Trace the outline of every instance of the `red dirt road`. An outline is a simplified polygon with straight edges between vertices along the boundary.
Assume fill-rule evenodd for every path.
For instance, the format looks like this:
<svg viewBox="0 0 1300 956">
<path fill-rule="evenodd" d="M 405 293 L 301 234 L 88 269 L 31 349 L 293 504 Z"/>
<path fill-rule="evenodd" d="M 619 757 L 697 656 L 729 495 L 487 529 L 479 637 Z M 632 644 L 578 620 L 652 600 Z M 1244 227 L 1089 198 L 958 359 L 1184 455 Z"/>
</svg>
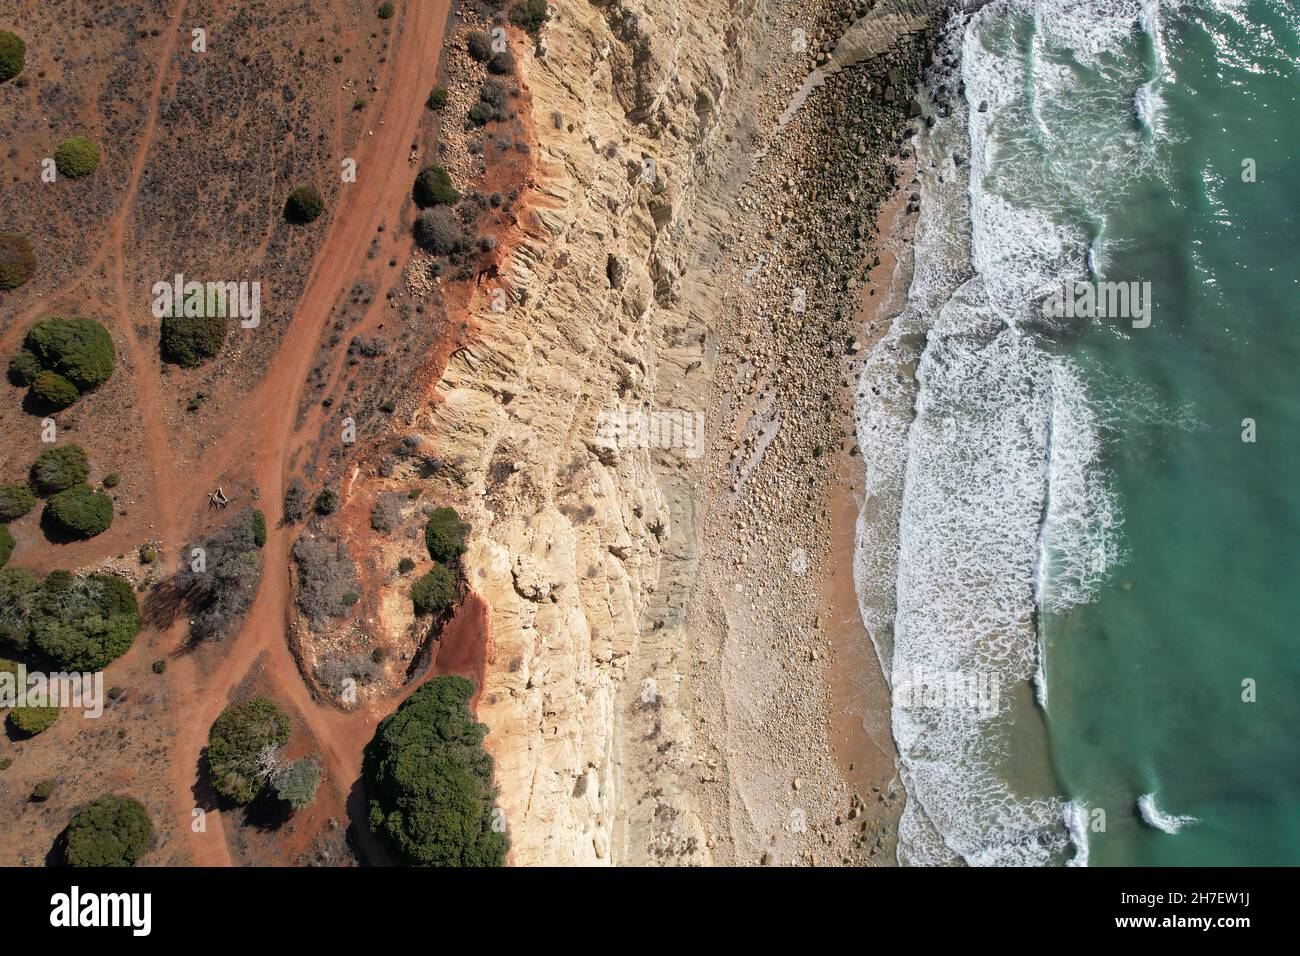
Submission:
<svg viewBox="0 0 1300 956">
<path fill-rule="evenodd" d="M 435 82 L 449 7 L 449 0 L 427 0 L 406 5 L 405 17 L 395 32 L 388 73 L 380 80 L 382 107 L 371 116 L 370 132 L 356 151 L 358 181 L 348 187 L 343 205 L 334 213 L 292 323 L 266 376 L 230 418 L 225 438 L 209 450 L 203 471 L 216 475 L 251 459 L 254 480 L 268 501 L 278 503 L 290 476 L 295 452 L 319 433 L 322 412 L 316 407 L 298 431 L 295 424 L 303 388 L 331 309 L 365 265 L 367 252 L 381 222 L 396 222 L 410 190 L 409 145 L 418 138 L 425 98 Z M 336 801 L 341 820 L 350 789 L 360 774 L 362 751 L 388 707 L 345 713 L 314 700 L 302 680 L 285 638 L 292 607 L 289 567 L 290 529 L 269 527 L 260 590 L 240 633 L 228 643 L 220 660 L 204 675 L 191 655 L 178 657 L 175 667 L 177 733 L 170 762 L 175 781 L 176 813 L 188 821 L 195 802 L 199 759 L 211 723 L 228 702 L 229 695 L 259 658 L 280 702 L 297 710 L 321 746 L 327 782 L 318 799 Z M 207 812 L 205 833 L 191 833 L 193 863 L 201 865 L 229 865 L 231 860 L 218 811 Z M 363 825 L 356 834 L 366 856 L 381 856 Z M 192 513 L 194 488 L 190 500 L 175 502 L 178 515 Z M 383 307 L 378 296 L 372 308 Z"/>
</svg>

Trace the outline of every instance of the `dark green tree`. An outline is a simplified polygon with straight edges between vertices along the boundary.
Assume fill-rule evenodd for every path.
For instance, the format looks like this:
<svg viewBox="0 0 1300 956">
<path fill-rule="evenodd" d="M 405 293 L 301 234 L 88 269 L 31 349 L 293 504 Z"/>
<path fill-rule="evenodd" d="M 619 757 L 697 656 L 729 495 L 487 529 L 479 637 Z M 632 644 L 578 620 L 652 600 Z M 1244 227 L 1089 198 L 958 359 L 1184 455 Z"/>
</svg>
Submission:
<svg viewBox="0 0 1300 956">
<path fill-rule="evenodd" d="M 151 822 L 144 807 L 132 798 L 110 796 L 101 798 L 77 812 L 72 818 L 64 834 L 64 854 L 67 864 L 76 867 L 133 867 L 148 850 L 153 831 Z"/>
<path fill-rule="evenodd" d="M 425 526 L 425 542 L 431 557 L 436 561 L 446 564 L 456 560 L 465 550 L 465 541 L 470 527 L 462 521 L 456 511 L 449 507 L 441 507 L 432 512 Z"/>
<path fill-rule="evenodd" d="M 267 698 L 255 698 L 227 707 L 211 726 L 206 756 L 208 780 L 215 791 L 238 805 L 246 805 L 259 795 L 268 779 L 278 768 L 273 758 L 289 739 L 290 727 L 288 718 L 280 708 Z"/>
</svg>

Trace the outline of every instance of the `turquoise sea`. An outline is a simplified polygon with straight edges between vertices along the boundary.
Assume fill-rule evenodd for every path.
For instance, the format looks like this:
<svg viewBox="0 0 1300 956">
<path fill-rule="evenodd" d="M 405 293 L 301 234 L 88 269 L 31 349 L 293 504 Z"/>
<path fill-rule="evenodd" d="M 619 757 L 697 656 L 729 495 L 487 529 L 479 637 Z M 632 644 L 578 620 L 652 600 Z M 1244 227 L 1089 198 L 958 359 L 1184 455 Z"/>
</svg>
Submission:
<svg viewBox="0 0 1300 956">
<path fill-rule="evenodd" d="M 890 642 L 877 646 L 895 689 L 894 730 L 910 800 L 900 830 L 900 859 L 911 864 L 1233 865 L 1300 862 L 1300 509 L 1293 498 L 1300 461 L 1300 6 L 1289 0 L 996 0 L 949 23 L 945 41 L 960 54 L 961 109 L 943 112 L 918 145 L 922 203 L 910 300 L 864 374 L 886 383 L 911 370 L 908 388 L 864 389 L 858 419 L 876 512 L 898 516 L 888 532 L 859 528 L 864 556 L 892 544 L 897 566 L 870 565 L 871 575 L 894 574 Z M 953 674 L 993 679 L 1001 691 L 995 716 L 966 706 L 909 706 L 899 688 Z M 1114 292 L 1102 314 L 1044 314 L 1044 302 L 1064 286 L 1133 292 L 1126 310 Z M 881 617 L 863 602 L 869 628 Z"/>
</svg>

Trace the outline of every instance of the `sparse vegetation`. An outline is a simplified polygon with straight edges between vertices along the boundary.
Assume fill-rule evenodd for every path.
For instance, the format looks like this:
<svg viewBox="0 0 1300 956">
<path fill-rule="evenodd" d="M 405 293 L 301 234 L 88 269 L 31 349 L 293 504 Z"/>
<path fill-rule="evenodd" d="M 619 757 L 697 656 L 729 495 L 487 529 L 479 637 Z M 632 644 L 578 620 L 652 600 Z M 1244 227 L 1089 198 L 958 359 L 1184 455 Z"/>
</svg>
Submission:
<svg viewBox="0 0 1300 956">
<path fill-rule="evenodd" d="M 292 551 L 297 573 L 297 586 L 296 598 L 299 609 L 308 619 L 313 629 L 322 630 L 327 626 L 330 618 L 347 617 L 348 610 L 347 595 L 359 593 L 355 567 L 348 546 L 341 539 L 323 536 L 314 538 L 303 536 L 296 541 Z"/>
<path fill-rule="evenodd" d="M 535 36 L 539 33 L 541 27 L 549 18 L 549 12 L 546 0 L 522 0 L 509 9 L 509 22 L 513 25 L 525 30 Z"/>
<path fill-rule="evenodd" d="M 79 484 L 55 494 L 47 501 L 42 517 L 55 531 L 73 538 L 86 539 L 102 533 L 111 526 L 113 518 L 113 503 L 109 496 L 84 484 Z"/>
<path fill-rule="evenodd" d="M 16 484 L 0 485 L 0 522 L 8 522 L 16 520 L 29 513 L 36 501 L 35 496 L 29 488 L 24 485 Z"/>
<path fill-rule="evenodd" d="M 22 236 L 8 233 L 0 233 L 0 290 L 14 289 L 24 284 L 34 276 L 37 266 L 37 259 L 33 248 L 29 240 Z"/>
<path fill-rule="evenodd" d="M 478 62 L 486 62 L 493 54 L 491 36 L 483 30 L 473 30 L 467 37 L 466 48 L 469 55 Z"/>
<path fill-rule="evenodd" d="M 286 490 L 283 505 L 283 522 L 287 524 L 295 524 L 302 521 L 306 515 L 308 496 L 308 490 L 303 482 L 297 478 L 293 478 Z"/>
<path fill-rule="evenodd" d="M 455 561 L 465 550 L 465 540 L 470 527 L 462 522 L 457 512 L 449 507 L 442 507 L 433 511 L 425 525 L 425 541 L 430 555 L 435 561 L 445 564 Z"/>
<path fill-rule="evenodd" d="M 302 225 L 310 223 L 319 217 L 324 211 L 324 201 L 319 192 L 313 186 L 301 186 L 291 191 L 284 208 L 284 216 L 290 224 Z"/>
<path fill-rule="evenodd" d="M 415 220 L 414 233 L 417 243 L 427 251 L 435 255 L 449 255 L 462 249 L 466 241 L 464 230 L 459 220 L 450 209 L 440 206 L 425 211 Z"/>
<path fill-rule="evenodd" d="M 415 581 L 411 593 L 416 615 L 440 615 L 452 606 L 456 598 L 457 581 L 455 575 L 443 565 L 436 563 L 431 570 Z"/>
<path fill-rule="evenodd" d="M 391 715 L 382 722 L 366 751 L 363 774 L 370 801 L 369 824 L 373 831 L 384 836 L 412 864 L 430 866 L 498 866 L 503 864 L 508 844 L 501 827 L 494 826 L 493 759 L 481 746 L 488 727 L 473 720 L 469 707 L 475 685 L 459 676 L 438 676 L 425 683 Z"/>
<path fill-rule="evenodd" d="M 503 76 L 513 75 L 516 70 L 516 62 L 512 53 L 508 49 L 496 53 L 488 62 L 487 67 L 490 72 L 496 75 Z"/>
<path fill-rule="evenodd" d="M 15 540 L 10 530 L 7 525 L 0 524 L 0 568 L 4 567 L 11 556 L 15 546 Z"/>
<path fill-rule="evenodd" d="M 67 863 L 75 867 L 133 867 L 147 851 L 153 832 L 152 824 L 144 807 L 134 799 L 111 796 L 99 799 L 76 813 L 72 818 L 64 834 L 64 856 Z"/>
<path fill-rule="evenodd" d="M 30 473 L 32 482 L 39 493 L 46 495 L 62 491 L 87 480 L 89 473 L 89 460 L 84 450 L 74 442 L 41 451 L 32 467 Z"/>
<path fill-rule="evenodd" d="M 320 782 L 320 770 L 317 761 L 310 757 L 305 757 L 285 766 L 272 777 L 271 782 L 277 797 L 289 804 L 293 810 L 298 811 L 304 809 L 314 801 Z"/>
<path fill-rule="evenodd" d="M 54 157 L 57 170 L 60 174 L 71 178 L 75 178 L 91 174 L 97 169 L 100 161 L 100 151 L 94 142 L 83 136 L 75 136 L 63 141 L 56 149 Z"/>
<path fill-rule="evenodd" d="M 192 644 L 224 639 L 237 630 L 252 604 L 260 578 L 262 563 L 257 531 L 257 510 L 247 509 L 201 539 L 185 547 L 186 561 L 178 571 L 159 586 L 150 597 L 146 608 L 150 621 L 157 627 L 166 628 L 183 607 L 190 621 L 188 638 Z M 201 561 L 193 557 L 195 549 L 201 549 Z"/>
<path fill-rule="evenodd" d="M 25 44 L 21 37 L 7 30 L 0 30 L 0 82 L 6 82 L 21 73 L 25 65 Z"/>
<path fill-rule="evenodd" d="M 448 173 L 442 166 L 431 165 L 423 168 L 416 177 L 413 189 L 413 197 L 417 205 L 422 208 L 440 205 L 454 205 L 461 198 L 460 194 L 455 188 Z"/>
<path fill-rule="evenodd" d="M 264 512 L 258 509 L 250 509 L 250 527 L 252 535 L 253 543 L 259 549 L 265 545 L 267 536 L 267 530 Z"/>
<path fill-rule="evenodd" d="M 259 795 L 268 779 L 279 768 L 275 758 L 277 752 L 289 739 L 290 728 L 288 716 L 271 701 L 265 698 L 255 698 L 227 707 L 212 725 L 205 754 L 208 781 L 217 793 L 238 805 L 246 805 Z"/>
<path fill-rule="evenodd" d="M 64 571 L 53 571 L 43 580 L 23 568 L 0 570 L 0 639 L 20 653 L 35 650 L 45 653 L 60 670 L 99 671 L 128 650 L 140 629 L 139 609 L 130 582 L 117 576 L 96 574 L 80 576 Z"/>
</svg>

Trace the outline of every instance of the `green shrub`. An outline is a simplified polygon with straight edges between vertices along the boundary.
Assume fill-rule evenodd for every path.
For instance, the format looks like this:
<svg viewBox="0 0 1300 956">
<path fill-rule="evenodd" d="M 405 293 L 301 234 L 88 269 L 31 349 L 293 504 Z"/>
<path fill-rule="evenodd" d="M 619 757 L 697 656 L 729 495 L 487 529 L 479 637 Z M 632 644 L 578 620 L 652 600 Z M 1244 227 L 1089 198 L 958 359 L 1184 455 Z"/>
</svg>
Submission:
<svg viewBox="0 0 1300 956">
<path fill-rule="evenodd" d="M 337 493 L 331 488 L 325 488 L 319 494 L 314 503 L 314 509 L 316 513 L 323 516 L 332 514 L 337 510 L 339 503 L 339 498 Z"/>
<path fill-rule="evenodd" d="M 42 370 L 39 362 L 35 355 L 26 349 L 21 349 L 11 357 L 8 367 L 8 377 L 11 383 L 19 387 L 25 387 L 31 385 L 35 378 Z"/>
<path fill-rule="evenodd" d="M 431 570 L 415 581 L 411 593 L 416 615 L 432 614 L 437 615 L 442 613 L 452 606 L 456 597 L 456 576 L 442 564 L 435 564 Z"/>
<path fill-rule="evenodd" d="M 430 516 L 425 526 L 425 541 L 431 557 L 436 561 L 446 564 L 456 560 L 465 550 L 465 540 L 470 527 L 463 523 L 455 510 L 449 507 L 437 508 Z"/>
<path fill-rule="evenodd" d="M 144 807 L 134 799 L 122 797 L 104 797 L 88 805 L 73 816 L 64 835 L 64 856 L 68 865 L 76 867 L 133 867 L 147 851 L 153 833 L 152 824 Z"/>
<path fill-rule="evenodd" d="M 31 794 L 31 800 L 35 802 L 44 802 L 52 795 L 58 783 L 50 778 L 39 782 Z"/>
<path fill-rule="evenodd" d="M 398 564 L 398 572 L 404 575 L 409 573 L 415 568 L 415 564 L 414 560 L 408 557 L 403 557 Z"/>
<path fill-rule="evenodd" d="M 261 548 L 266 544 L 267 532 L 265 517 L 264 513 L 258 509 L 251 509 L 250 521 L 253 539 L 253 542 L 257 548 Z"/>
<path fill-rule="evenodd" d="M 84 136 L 74 136 L 62 142 L 56 149 L 54 157 L 57 170 L 62 175 L 74 178 L 90 174 L 96 170 L 100 161 L 100 151 L 94 142 Z"/>
<path fill-rule="evenodd" d="M 467 36 L 467 51 L 472 58 L 480 62 L 486 62 L 492 55 L 492 41 L 489 34 L 481 30 L 474 30 Z"/>
<path fill-rule="evenodd" d="M 423 168 L 416 177 L 413 189 L 413 198 L 420 209 L 438 205 L 454 205 L 461 198 L 460 194 L 455 188 L 449 175 L 443 167 L 436 165 L 431 165 Z"/>
<path fill-rule="evenodd" d="M 75 385 L 59 374 L 51 371 L 42 371 L 36 377 L 31 386 L 32 394 L 41 402 L 57 410 L 65 408 L 72 404 L 79 397 L 79 393 Z"/>
<path fill-rule="evenodd" d="M 0 524 L 0 568 L 4 567 L 11 556 L 15 546 L 15 540 L 10 530 L 7 525 Z"/>
<path fill-rule="evenodd" d="M 113 518 L 113 504 L 111 498 L 85 484 L 80 484 L 55 494 L 47 501 L 42 519 L 51 523 L 56 530 L 75 538 L 86 539 L 102 533 L 111 526 Z"/>
<path fill-rule="evenodd" d="M 324 211 L 324 200 L 316 189 L 311 186 L 299 186 L 289 195 L 284 208 L 284 215 L 287 221 L 293 224 L 307 224 L 318 218 Z"/>
<path fill-rule="evenodd" d="M 480 100 L 472 105 L 467 114 L 467 119 L 469 124 L 476 127 L 484 125 L 494 117 L 494 112 L 488 103 Z"/>
<path fill-rule="evenodd" d="M 271 758 L 289 740 L 290 726 L 288 717 L 276 704 L 265 698 L 256 698 L 227 707 L 210 728 L 206 759 L 208 780 L 215 791 L 238 805 L 247 805 L 263 790 L 268 770 L 273 770 Z"/>
<path fill-rule="evenodd" d="M 0 758 L 0 772 L 9 769 L 13 763 L 13 759 L 9 757 Z"/>
<path fill-rule="evenodd" d="M 140 628 L 140 617 L 135 595 L 129 582 L 119 577 L 108 575 L 75 576 L 63 571 L 52 571 L 43 581 L 24 568 L 0 569 L 0 639 L 20 652 L 35 649 L 49 656 L 57 669 L 73 671 L 99 671 L 129 649 Z"/>
<path fill-rule="evenodd" d="M 0 30 L 0 82 L 4 82 L 16 76 L 23 70 L 25 63 L 25 43 L 20 37 L 10 31 Z"/>
<path fill-rule="evenodd" d="M 363 776 L 369 798 L 369 826 L 375 832 L 384 836 L 412 864 L 430 866 L 500 866 L 504 861 L 508 845 L 505 834 L 494 827 L 493 759 L 481 746 L 488 727 L 473 720 L 469 707 L 475 685 L 459 676 L 440 676 L 429 680 L 380 725 L 365 753 Z"/>
<path fill-rule="evenodd" d="M 36 323 L 27 333 L 22 346 L 33 355 L 41 369 L 58 373 L 74 385 L 80 394 L 91 390 L 106 382 L 113 372 L 115 360 L 115 348 L 107 330 L 100 323 L 84 317 L 60 318 L 55 317 Z"/>
<path fill-rule="evenodd" d="M 36 497 L 27 486 L 16 484 L 0 485 L 0 522 L 8 522 L 16 520 L 27 514 L 35 504 Z"/>
<path fill-rule="evenodd" d="M 462 225 L 452 211 L 444 206 L 439 206 L 423 212 L 416 220 L 414 226 L 414 235 L 417 243 L 427 251 L 435 255 L 448 255 L 458 251 L 464 247 L 466 239 Z"/>
<path fill-rule="evenodd" d="M 314 801 L 320 782 L 320 770 L 315 758 L 306 757 L 293 762 L 276 773 L 271 779 L 272 787 L 279 798 L 289 804 L 293 810 L 298 811 L 304 809 Z"/>
<path fill-rule="evenodd" d="M 514 75 L 516 68 L 515 56 L 508 50 L 498 52 L 488 61 L 487 68 L 492 74 L 503 76 Z"/>
<path fill-rule="evenodd" d="M 33 248 L 29 240 L 16 234 L 0 233 L 0 290 L 9 290 L 23 285 L 34 276 L 37 265 L 37 259 Z"/>
<path fill-rule="evenodd" d="M 13 729 L 20 734 L 27 736 L 34 736 L 45 731 L 55 723 L 60 715 L 60 709 L 57 705 L 47 707 L 16 707 L 10 711 L 8 719 Z"/>
<path fill-rule="evenodd" d="M 192 368 L 217 355 L 224 345 L 228 335 L 228 323 L 226 317 L 169 315 L 162 319 L 160 344 L 163 360 L 186 368 Z"/>
<path fill-rule="evenodd" d="M 166 670 L 166 659 L 156 659 L 151 666 L 152 672 L 158 675 L 164 674 Z"/>
<path fill-rule="evenodd" d="M 391 18 L 394 13 L 394 4 L 386 1 L 382 3 L 378 6 L 376 13 L 378 18 L 386 20 Z"/>
<path fill-rule="evenodd" d="M 449 96 L 447 89 L 441 86 L 436 86 L 431 92 L 426 102 L 427 108 L 437 110 L 444 108 L 448 102 Z"/>
<path fill-rule="evenodd" d="M 538 33 L 541 27 L 549 17 L 548 5 L 546 0 L 522 0 L 510 8 L 508 22 L 534 35 Z"/>
<path fill-rule="evenodd" d="M 40 494 L 45 495 L 61 491 L 86 481 L 89 474 L 89 462 L 85 451 L 74 442 L 41 451 L 31 468 L 31 480 Z"/>
</svg>

